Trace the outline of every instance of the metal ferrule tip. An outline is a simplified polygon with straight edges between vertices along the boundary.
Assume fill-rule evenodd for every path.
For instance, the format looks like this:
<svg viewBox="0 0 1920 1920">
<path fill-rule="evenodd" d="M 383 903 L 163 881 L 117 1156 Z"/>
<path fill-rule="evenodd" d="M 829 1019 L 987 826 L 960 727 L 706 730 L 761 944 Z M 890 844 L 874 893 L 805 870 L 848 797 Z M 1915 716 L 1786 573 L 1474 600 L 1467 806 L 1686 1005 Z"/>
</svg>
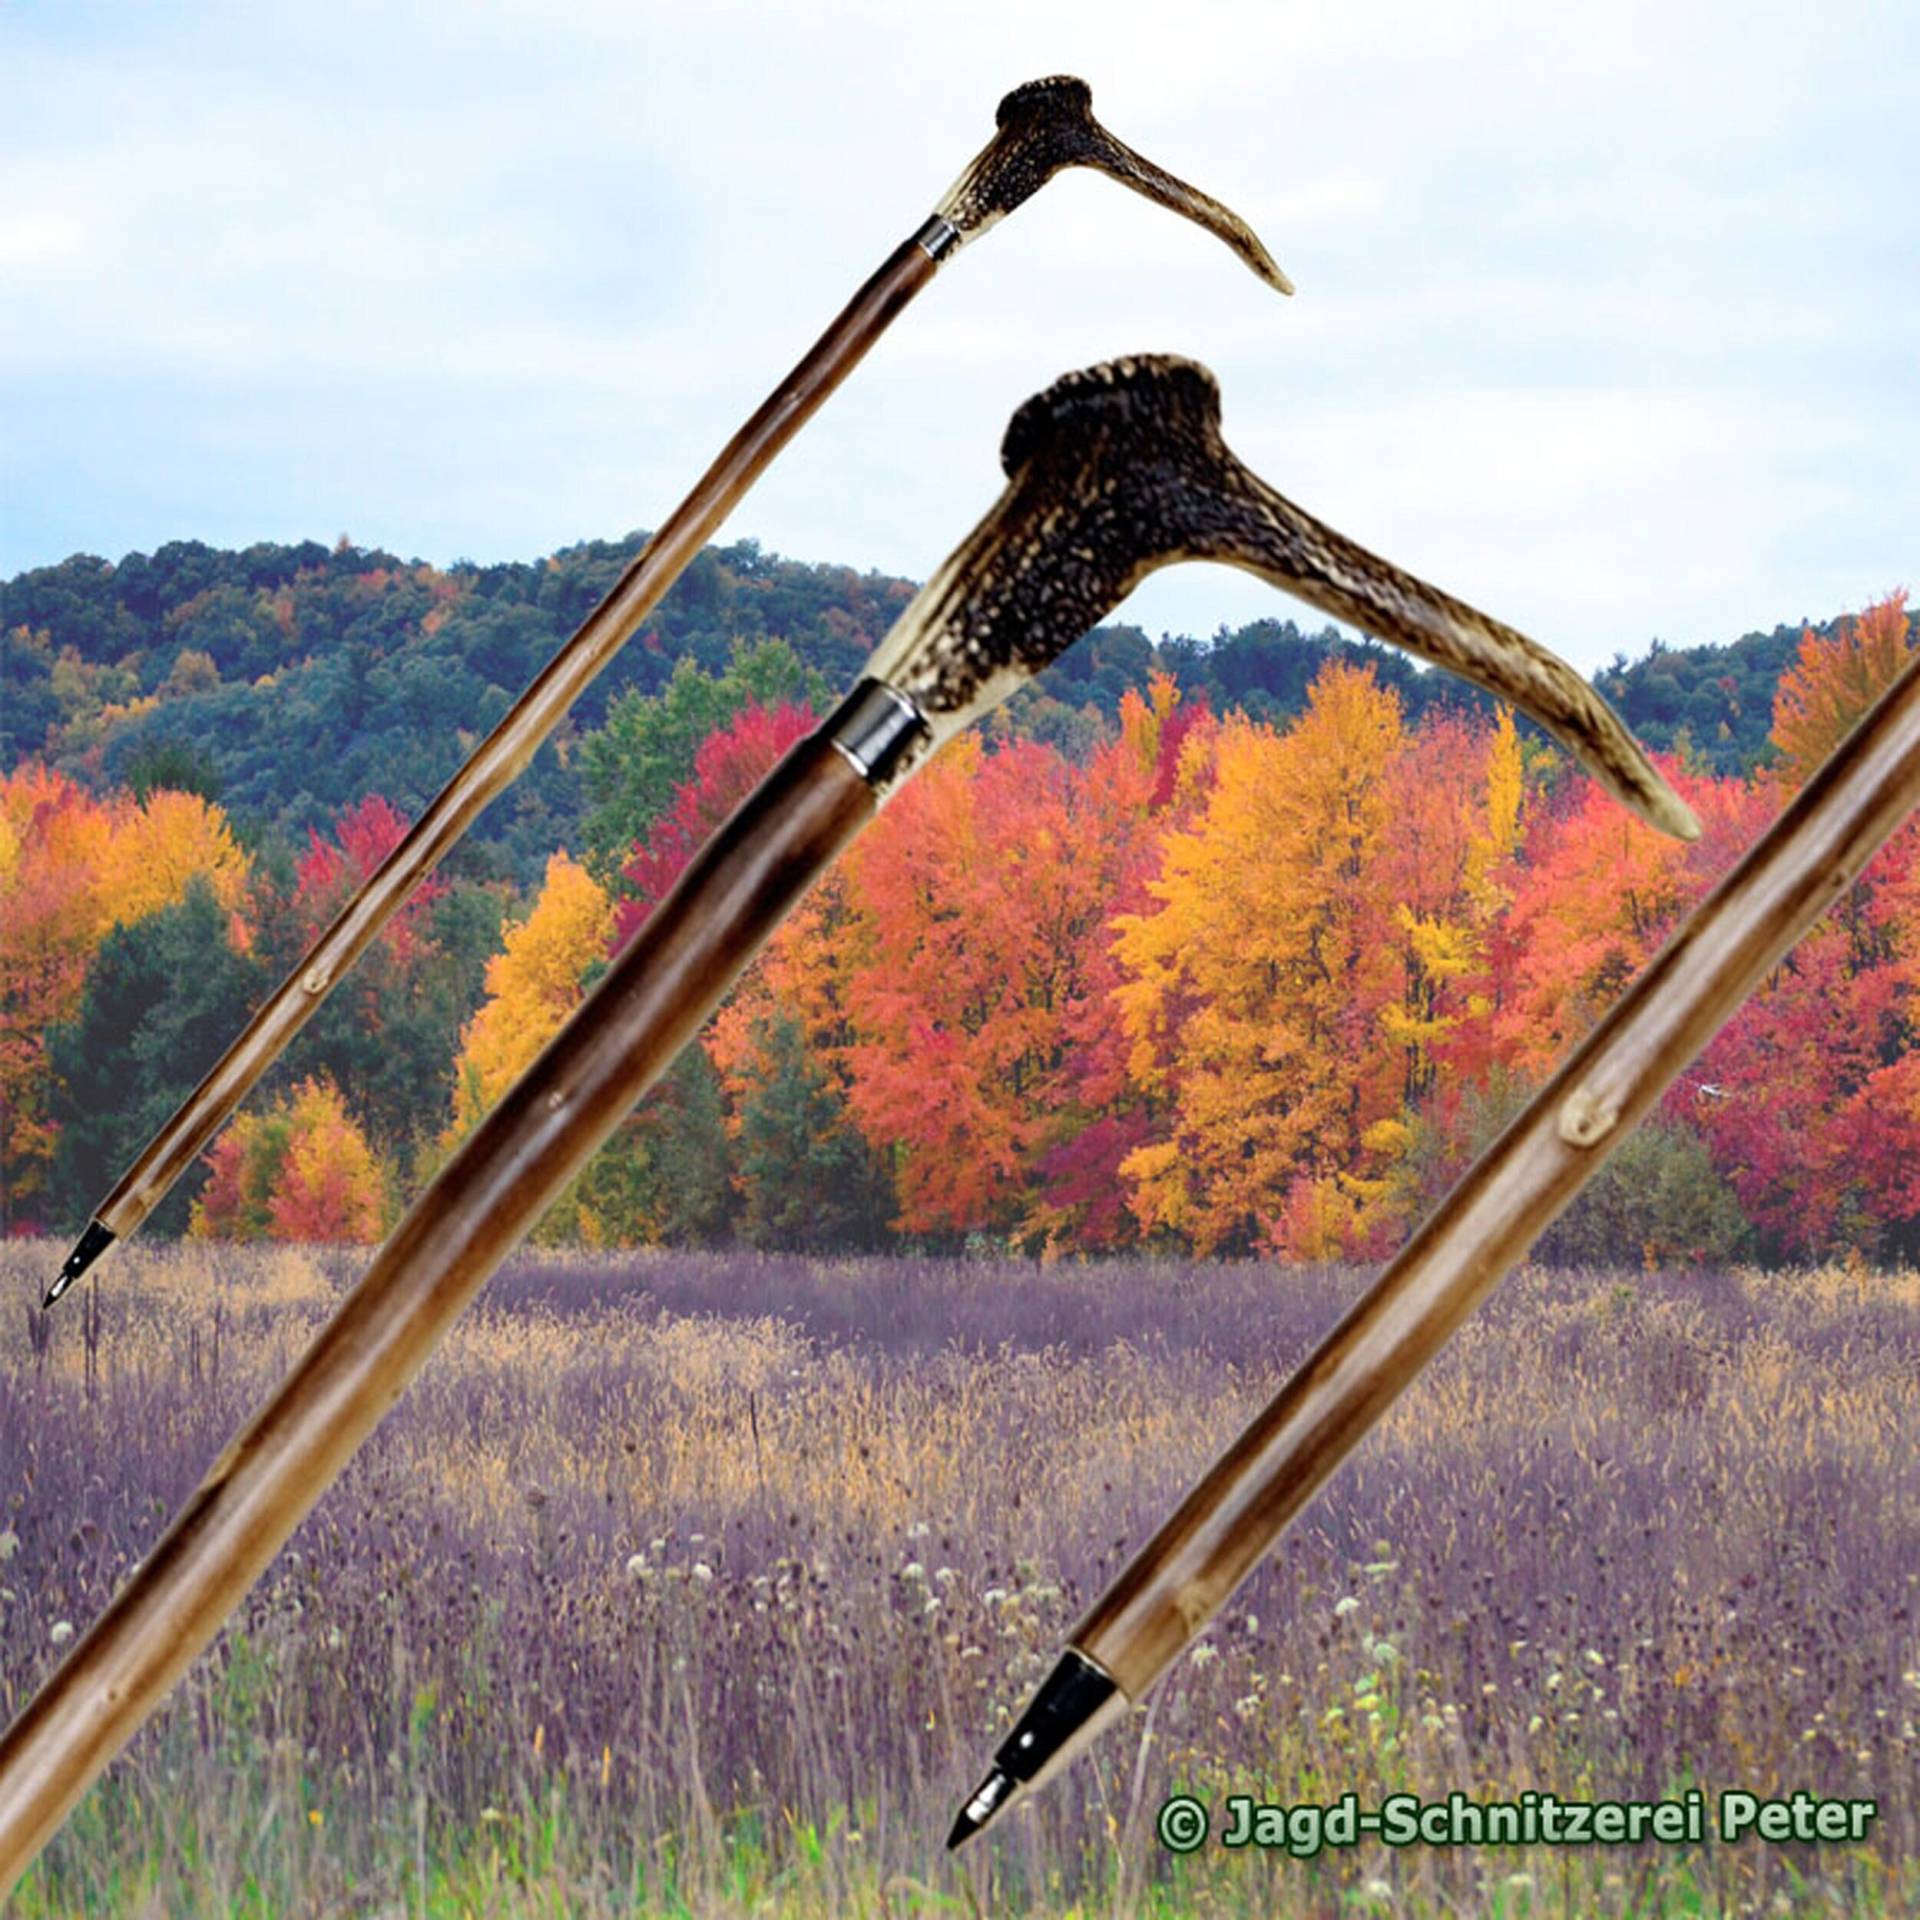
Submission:
<svg viewBox="0 0 1920 1920">
<path fill-rule="evenodd" d="M 59 1274 L 44 1298 L 43 1309 L 51 1308 L 87 1270 L 115 1239 L 115 1234 L 96 1219 L 90 1223 L 68 1256 Z"/>
<path fill-rule="evenodd" d="M 1071 1758 L 1126 1712 L 1129 1702 L 1112 1677 L 1085 1654 L 1070 1648 L 1064 1653 L 995 1754 L 990 1771 L 960 1812 L 947 1842 L 949 1849 L 957 1848 L 1065 1766 Z"/>
</svg>

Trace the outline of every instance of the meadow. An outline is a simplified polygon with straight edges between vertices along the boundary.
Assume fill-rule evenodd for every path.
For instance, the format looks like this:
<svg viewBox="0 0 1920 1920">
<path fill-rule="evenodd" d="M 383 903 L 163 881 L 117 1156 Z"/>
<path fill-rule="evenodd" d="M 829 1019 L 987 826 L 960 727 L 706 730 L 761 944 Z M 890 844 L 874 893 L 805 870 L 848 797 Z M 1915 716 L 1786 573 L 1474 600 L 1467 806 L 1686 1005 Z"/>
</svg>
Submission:
<svg viewBox="0 0 1920 1920">
<path fill-rule="evenodd" d="M 1364 1282 L 1354 1270 L 1128 1260 L 1096 1264 L 636 1254 L 524 1256 L 504 1270 L 161 1714 L 81 1807 L 14 1897 L 17 1915 L 474 1916 L 1048 1914 L 1766 1915 L 1920 1913 L 1920 1278 L 1871 1270 L 1521 1273 L 1462 1332 L 1144 1708 L 995 1840 L 953 1863 L 941 1846 L 956 1804 L 1084 1604 Z M 35 1306 L 62 1248 L 9 1241 L 0 1254 L 0 1708 L 9 1718 L 97 1610 L 366 1257 L 356 1250 L 157 1243 L 123 1249 L 56 1315 Z M 1341 1851 L 1312 1860 L 1159 1846 L 1152 1815 L 1169 1791 L 1377 1803 L 1395 1790 L 1653 1799 L 1695 1785 L 1874 1796 L 1880 1812 L 1863 1844 Z"/>
</svg>

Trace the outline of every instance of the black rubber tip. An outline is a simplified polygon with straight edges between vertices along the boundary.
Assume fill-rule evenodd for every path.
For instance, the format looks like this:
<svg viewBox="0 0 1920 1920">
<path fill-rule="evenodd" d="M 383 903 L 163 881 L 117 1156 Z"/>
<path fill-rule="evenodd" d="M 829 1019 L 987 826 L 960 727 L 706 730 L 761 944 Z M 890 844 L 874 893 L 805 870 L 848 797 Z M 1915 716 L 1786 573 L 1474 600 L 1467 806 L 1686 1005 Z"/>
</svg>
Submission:
<svg viewBox="0 0 1920 1920">
<path fill-rule="evenodd" d="M 113 1242 L 116 1236 L 96 1219 L 90 1223 L 68 1256 L 59 1275 L 48 1291 L 43 1302 L 43 1310 L 52 1308 L 69 1289 Z"/>
<path fill-rule="evenodd" d="M 995 1765 L 958 1815 L 946 1843 L 948 1851 L 956 1850 L 991 1823 L 1013 1798 L 1018 1783 L 1008 1774 Z"/>
</svg>

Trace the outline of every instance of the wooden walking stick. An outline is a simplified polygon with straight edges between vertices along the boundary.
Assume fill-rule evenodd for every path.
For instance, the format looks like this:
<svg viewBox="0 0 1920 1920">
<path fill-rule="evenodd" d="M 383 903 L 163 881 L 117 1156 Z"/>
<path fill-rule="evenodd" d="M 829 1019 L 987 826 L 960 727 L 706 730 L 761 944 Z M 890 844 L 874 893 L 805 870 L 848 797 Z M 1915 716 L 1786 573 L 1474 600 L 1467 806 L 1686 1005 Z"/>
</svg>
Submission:
<svg viewBox="0 0 1920 1920">
<path fill-rule="evenodd" d="M 899 245 L 673 511 L 603 600 L 340 911 L 184 1103 L 153 1137 L 99 1206 L 45 1297 L 49 1308 L 114 1240 L 135 1232 L 376 936 L 491 801 L 513 781 L 588 685 L 609 662 L 770 462 L 842 381 L 951 252 L 990 228 L 1067 166 L 1092 167 L 1216 234 L 1264 281 L 1286 294 L 1293 288 L 1247 224 L 1224 205 L 1159 168 L 1113 137 L 1093 116 L 1087 83 L 1061 75 L 1020 86 L 999 103 L 996 132 L 917 233 Z"/>
<path fill-rule="evenodd" d="M 1800 936 L 1848 889 L 1883 842 L 1920 804 L 1920 660 L 1915 661 L 1811 779 L 1789 808 L 1680 928 L 1601 1023 L 1417 1230 L 1402 1252 L 1235 1441 L 1087 1613 L 958 1817 L 947 1844 L 956 1848 L 1053 1775 L 1145 1692 L 1212 1619 L 1315 1491 L 1486 1294 L 1498 1283 Z"/>
<path fill-rule="evenodd" d="M 1191 362 L 1152 357 L 1071 375 L 1018 411 L 1002 446 L 1008 488 L 902 615 L 845 702 L 781 761 L 704 847 L 583 1005 L 420 1197 L 287 1378 L 216 1463 L 171 1527 L 0 1741 L 0 1891 L 11 1885 L 82 1792 L 172 1686 L 422 1364 L 459 1311 L 677 1054 L 807 887 L 935 747 L 1037 674 L 1154 568 L 1188 556 L 1232 560 L 1514 700 L 1567 741 L 1644 814 L 1682 828 L 1692 819 L 1612 714 L 1575 673 L 1531 641 L 1390 567 L 1312 520 L 1242 466 L 1221 442 L 1213 376 Z"/>
</svg>

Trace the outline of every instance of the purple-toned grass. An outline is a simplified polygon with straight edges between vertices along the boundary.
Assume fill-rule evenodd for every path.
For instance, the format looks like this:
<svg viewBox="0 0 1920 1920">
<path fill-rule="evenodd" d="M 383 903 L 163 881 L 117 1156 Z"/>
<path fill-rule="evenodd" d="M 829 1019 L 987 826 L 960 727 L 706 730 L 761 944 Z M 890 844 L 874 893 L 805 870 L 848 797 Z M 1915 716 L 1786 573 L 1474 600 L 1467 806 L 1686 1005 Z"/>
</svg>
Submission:
<svg viewBox="0 0 1920 1920">
<path fill-rule="evenodd" d="M 955 1804 L 1083 1606 L 1360 1287 L 1357 1274 L 1140 1261 L 1094 1266 L 706 1256 L 521 1259 L 505 1271 L 256 1590 L 241 1619 L 54 1845 L 21 1896 L 25 1912 L 266 1912 L 382 1897 L 441 1911 L 694 1912 L 912 1910 L 916 1887 L 1003 1910 L 1223 1911 L 1636 1912 L 1758 1910 L 1777 1894 L 1845 1910 L 1905 1912 L 1920 1868 L 1920 1281 L 1872 1274 L 1521 1275 L 1461 1333 L 1133 1722 L 960 1871 L 940 1847 Z M 92 1297 L 43 1319 L 32 1305 L 58 1250 L 0 1249 L 0 1703 L 10 1715 L 58 1658 L 57 1623 L 83 1627 L 361 1263 L 358 1254 L 144 1247 L 116 1251 Z M 1150 1815 L 1174 1781 L 1289 1799 L 1421 1789 L 1649 1798 L 1692 1784 L 1874 1795 L 1882 1808 L 1866 1848 L 1333 1855 L 1315 1863 L 1159 1851 Z M 565 1889 L 564 1907 L 515 1906 L 529 1886 Z"/>
</svg>

